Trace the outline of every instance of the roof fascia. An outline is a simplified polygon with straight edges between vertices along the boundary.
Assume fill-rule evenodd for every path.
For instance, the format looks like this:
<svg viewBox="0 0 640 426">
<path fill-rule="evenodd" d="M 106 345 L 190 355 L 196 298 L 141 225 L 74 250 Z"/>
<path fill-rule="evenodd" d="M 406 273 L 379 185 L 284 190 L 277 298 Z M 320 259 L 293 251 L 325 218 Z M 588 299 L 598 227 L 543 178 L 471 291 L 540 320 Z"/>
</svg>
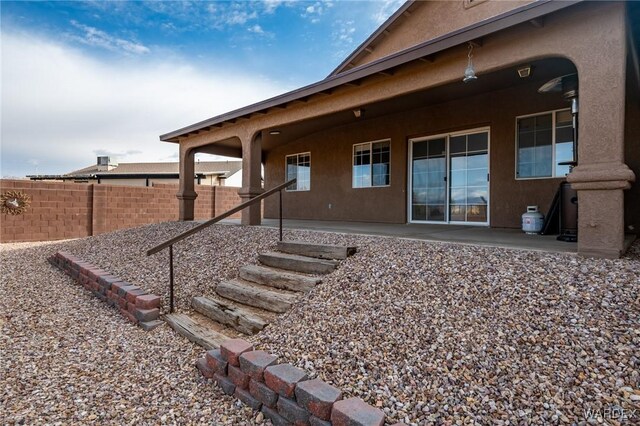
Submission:
<svg viewBox="0 0 640 426">
<path fill-rule="evenodd" d="M 178 137 L 183 137 L 190 133 L 247 115 L 278 106 L 350 83 L 364 78 L 448 49 L 511 27 L 569 7 L 587 0 L 568 0 L 564 1 L 546 0 L 540 0 L 487 19 L 420 44 L 372 62 L 362 65 L 312 84 L 230 112 L 210 118 L 160 136 L 161 141 L 179 143 Z"/>
<path fill-rule="evenodd" d="M 374 41 L 388 29 L 398 18 L 402 16 L 407 9 L 416 1 L 414 0 L 407 0 L 402 6 L 381 25 L 343 61 L 329 74 L 329 77 L 336 75 L 345 70 L 349 63 L 359 55 Z"/>
</svg>

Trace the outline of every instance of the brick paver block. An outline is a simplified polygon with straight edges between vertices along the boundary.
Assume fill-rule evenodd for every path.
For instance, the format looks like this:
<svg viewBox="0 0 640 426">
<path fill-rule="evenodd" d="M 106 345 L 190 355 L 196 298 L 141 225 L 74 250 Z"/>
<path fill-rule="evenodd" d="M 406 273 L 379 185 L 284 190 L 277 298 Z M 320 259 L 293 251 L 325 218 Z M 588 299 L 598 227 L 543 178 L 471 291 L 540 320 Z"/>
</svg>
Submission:
<svg viewBox="0 0 640 426">
<path fill-rule="evenodd" d="M 258 381 L 264 381 L 264 371 L 266 367 L 277 364 L 277 356 L 268 353 L 264 351 L 249 351 L 251 352 L 246 352 L 240 355 L 239 360 L 242 371 Z"/>
<path fill-rule="evenodd" d="M 380 426 L 384 425 L 385 414 L 382 411 L 371 406 L 359 398 L 349 398 L 349 399 L 337 401 L 333 406 L 331 417 L 331 421 L 334 426 Z"/>
<path fill-rule="evenodd" d="M 296 385 L 298 382 L 308 379 L 307 375 L 305 371 L 289 364 L 281 364 L 278 365 L 267 367 L 264 372 L 264 376 L 265 382 L 269 388 L 281 395 L 289 398 L 293 398 Z"/>
<path fill-rule="evenodd" d="M 331 422 L 320 419 L 314 416 L 312 416 L 309 418 L 309 422 L 310 426 L 332 426 Z"/>
<path fill-rule="evenodd" d="M 278 394 L 269 388 L 265 383 L 259 382 L 252 378 L 250 381 L 249 388 L 250 394 L 255 398 L 270 408 L 276 408 L 278 398 Z"/>
<path fill-rule="evenodd" d="M 137 290 L 128 291 L 126 295 L 126 299 L 128 303 L 135 304 L 138 297 L 146 294 L 145 290 L 139 289 Z M 139 307 L 143 310 L 144 308 Z"/>
<path fill-rule="evenodd" d="M 126 309 L 120 308 L 120 310 L 121 314 L 131 322 L 134 324 L 136 324 L 139 322 L 137 318 L 133 315 L 129 313 Z"/>
<path fill-rule="evenodd" d="M 161 301 L 160 297 L 152 294 L 148 295 L 140 296 L 136 298 L 136 304 L 139 308 L 144 309 L 150 309 L 159 308 Z"/>
<path fill-rule="evenodd" d="M 117 292 L 120 297 L 125 298 L 128 293 L 129 292 L 135 290 L 140 290 L 140 288 L 134 285 L 130 284 L 126 285 L 128 286 L 120 287 L 118 288 Z"/>
<path fill-rule="evenodd" d="M 101 285 L 107 289 L 110 289 L 111 285 L 118 282 L 122 282 L 123 281 L 119 278 L 115 276 L 111 275 L 106 275 L 108 276 L 103 276 L 99 277 L 98 282 Z"/>
<path fill-rule="evenodd" d="M 98 281 L 99 277 L 109 275 L 109 273 L 108 272 L 98 268 L 90 268 L 92 269 L 88 269 L 88 274 L 87 274 L 91 280 L 93 280 Z"/>
<path fill-rule="evenodd" d="M 214 372 L 219 373 L 226 376 L 227 374 L 227 369 L 228 363 L 223 359 L 219 349 L 213 349 L 206 352 L 205 358 L 210 368 L 212 368 Z"/>
<path fill-rule="evenodd" d="M 242 353 L 252 351 L 253 348 L 252 344 L 242 339 L 230 339 L 223 342 L 220 347 L 221 355 L 230 365 L 238 367 L 240 366 L 239 361 L 239 357 Z"/>
<path fill-rule="evenodd" d="M 235 397 L 254 410 L 258 410 L 262 407 L 262 403 L 251 395 L 248 390 L 236 387 L 234 395 Z"/>
<path fill-rule="evenodd" d="M 125 299 L 122 297 L 117 296 L 116 295 L 117 299 L 116 301 L 119 308 L 126 310 L 127 304 L 126 299 Z"/>
<path fill-rule="evenodd" d="M 280 397 L 277 403 L 278 413 L 283 417 L 292 423 L 297 426 L 304 426 L 309 424 L 309 420 L 310 414 L 305 409 L 301 407 L 293 400 L 284 397 Z"/>
<path fill-rule="evenodd" d="M 274 426 L 291 426 L 291 423 L 280 415 L 277 411 L 264 405 L 263 404 L 261 411 L 265 416 L 266 418 L 270 419 Z"/>
<path fill-rule="evenodd" d="M 228 395 L 233 395 L 235 391 L 235 384 L 232 382 L 226 377 L 218 373 L 214 373 L 214 379 L 217 383 L 220 388 Z"/>
<path fill-rule="evenodd" d="M 134 314 L 138 321 L 146 322 L 150 321 L 157 320 L 159 316 L 159 309 L 155 308 L 157 309 L 151 309 L 147 310 L 143 309 L 136 309 Z"/>
<path fill-rule="evenodd" d="M 323 420 L 330 420 L 333 404 L 337 401 L 342 399 L 342 393 L 339 389 L 324 382 L 318 379 L 304 381 L 297 384 L 295 391 L 296 401 L 313 415 Z"/>
<path fill-rule="evenodd" d="M 120 289 L 131 285 L 130 283 L 124 281 L 120 281 L 122 282 L 112 283 L 111 290 L 114 293 L 118 295 L 119 295 L 119 291 Z"/>
<path fill-rule="evenodd" d="M 207 363 L 205 359 L 206 358 L 201 358 L 197 360 L 196 364 L 196 368 L 200 371 L 203 376 L 210 379 L 214 377 L 214 372 Z"/>
<path fill-rule="evenodd" d="M 229 380 L 230 380 L 238 387 L 244 389 L 248 389 L 249 386 L 250 376 L 242 372 L 240 368 L 230 365 L 229 364 L 227 371 Z"/>
<path fill-rule="evenodd" d="M 136 306 L 134 304 L 128 303 L 127 306 L 127 311 L 133 315 L 135 316 Z"/>
</svg>

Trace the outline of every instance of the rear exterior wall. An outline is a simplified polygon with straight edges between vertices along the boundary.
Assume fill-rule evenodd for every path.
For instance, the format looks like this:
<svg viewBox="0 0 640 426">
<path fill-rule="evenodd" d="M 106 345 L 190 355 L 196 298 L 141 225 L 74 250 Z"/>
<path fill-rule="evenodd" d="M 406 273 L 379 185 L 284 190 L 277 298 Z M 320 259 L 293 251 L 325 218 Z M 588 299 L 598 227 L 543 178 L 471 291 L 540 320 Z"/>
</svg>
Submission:
<svg viewBox="0 0 640 426">
<path fill-rule="evenodd" d="M 484 127 L 490 127 L 490 227 L 517 228 L 521 226 L 521 216 L 528 205 L 539 205 L 541 211 L 546 213 L 562 178 L 515 180 L 515 147 L 516 117 L 569 107 L 559 95 L 540 95 L 535 92 L 541 83 L 536 81 L 525 85 L 372 119 L 364 119 L 349 125 L 329 129 L 305 137 L 274 149 L 265 154 L 265 188 L 272 188 L 285 180 L 285 155 L 306 152 L 311 152 L 311 191 L 288 192 L 284 193 L 284 217 L 294 219 L 329 220 L 401 223 L 407 223 L 408 141 L 415 138 Z M 390 182 L 389 187 L 352 188 L 352 152 L 354 144 L 389 139 L 391 143 Z M 265 218 L 276 218 L 278 212 L 277 199 L 272 197 L 265 201 Z"/>
</svg>

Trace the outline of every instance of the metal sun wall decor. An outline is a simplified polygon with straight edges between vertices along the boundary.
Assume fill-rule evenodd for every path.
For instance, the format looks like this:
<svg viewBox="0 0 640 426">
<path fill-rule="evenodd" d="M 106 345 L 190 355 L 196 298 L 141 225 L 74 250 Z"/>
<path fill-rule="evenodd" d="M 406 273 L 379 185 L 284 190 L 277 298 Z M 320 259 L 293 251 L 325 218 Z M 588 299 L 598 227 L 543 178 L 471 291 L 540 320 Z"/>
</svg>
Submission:
<svg viewBox="0 0 640 426">
<path fill-rule="evenodd" d="M 5 214 L 14 215 L 18 215 L 22 214 L 27 211 L 28 207 L 30 206 L 31 200 L 30 196 L 22 192 L 18 191 L 8 191 L 0 194 L 0 211 Z"/>
</svg>

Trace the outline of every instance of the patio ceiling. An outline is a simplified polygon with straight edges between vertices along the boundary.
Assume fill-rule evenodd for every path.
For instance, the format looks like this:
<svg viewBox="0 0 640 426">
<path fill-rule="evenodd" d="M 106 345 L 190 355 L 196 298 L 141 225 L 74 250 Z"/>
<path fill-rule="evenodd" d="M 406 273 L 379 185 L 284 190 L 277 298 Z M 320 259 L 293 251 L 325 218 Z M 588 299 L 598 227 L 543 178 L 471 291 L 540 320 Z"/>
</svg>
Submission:
<svg viewBox="0 0 640 426">
<path fill-rule="evenodd" d="M 394 113 L 412 110 L 418 108 L 505 89 L 519 85 L 535 82 L 542 84 L 550 79 L 576 71 L 574 65 L 568 60 L 561 58 L 545 58 L 525 65 L 531 65 L 533 70 L 531 77 L 523 79 L 519 77 L 517 71 L 518 67 L 510 67 L 491 73 L 478 75 L 478 79 L 472 83 L 466 84 L 461 81 L 430 89 L 411 93 L 372 104 L 362 105 L 363 114 L 362 118 L 356 118 L 352 110 L 345 110 L 288 125 L 263 130 L 262 141 L 262 148 L 266 151 L 328 128 L 351 124 L 359 120 L 368 120 Z M 270 130 L 278 130 L 281 134 L 271 135 Z"/>
</svg>

